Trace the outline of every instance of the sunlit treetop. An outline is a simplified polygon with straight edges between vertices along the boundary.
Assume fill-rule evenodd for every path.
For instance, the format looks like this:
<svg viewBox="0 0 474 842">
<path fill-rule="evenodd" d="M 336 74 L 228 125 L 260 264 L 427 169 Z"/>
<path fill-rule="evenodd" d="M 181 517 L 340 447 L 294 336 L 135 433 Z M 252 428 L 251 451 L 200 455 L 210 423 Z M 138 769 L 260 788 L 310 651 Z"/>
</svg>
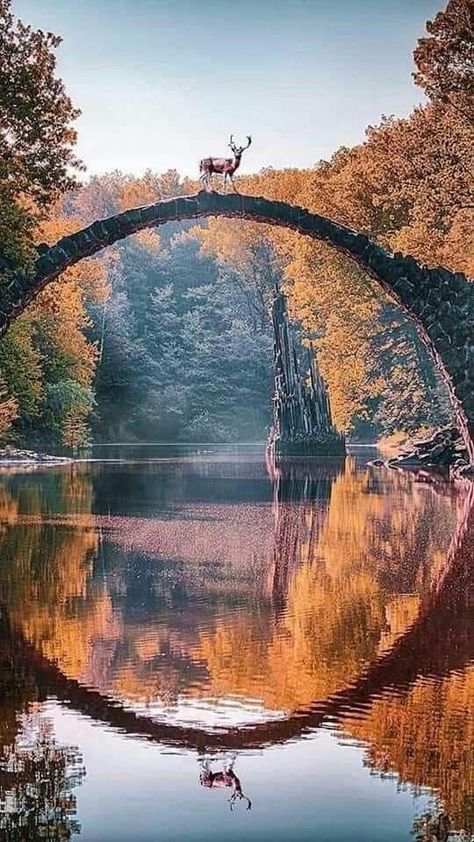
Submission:
<svg viewBox="0 0 474 842">
<path fill-rule="evenodd" d="M 73 172 L 83 167 L 72 151 L 76 140 L 76 131 L 72 124 L 79 114 L 66 93 L 62 80 L 57 77 L 55 51 L 61 42 L 59 36 L 39 30 L 35 31 L 13 15 L 11 11 L 11 0 L 0 0 L 0 188 L 4 200 L 20 198 L 43 208 L 74 183 Z"/>
<path fill-rule="evenodd" d="M 414 55 L 417 70 L 414 74 L 414 79 L 432 101 L 440 101 L 451 106 L 474 126 L 474 3 L 470 0 L 449 0 L 445 10 L 438 13 L 433 21 L 427 21 L 427 35 L 419 39 Z"/>
</svg>

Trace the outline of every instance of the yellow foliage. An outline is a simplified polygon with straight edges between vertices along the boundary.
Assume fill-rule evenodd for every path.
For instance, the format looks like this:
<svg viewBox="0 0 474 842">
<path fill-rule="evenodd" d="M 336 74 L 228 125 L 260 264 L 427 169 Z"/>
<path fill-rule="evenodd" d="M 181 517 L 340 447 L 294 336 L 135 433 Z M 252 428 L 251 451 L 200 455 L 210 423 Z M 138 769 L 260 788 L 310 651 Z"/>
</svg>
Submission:
<svg viewBox="0 0 474 842">
<path fill-rule="evenodd" d="M 402 781 L 421 788 L 429 787 L 439 792 L 445 810 L 453 821 L 453 828 L 464 829 L 468 835 L 474 832 L 474 818 L 470 804 L 474 787 L 474 725 L 468 712 L 474 710 L 474 666 L 469 666 L 464 671 L 452 673 L 447 678 L 417 681 L 404 697 L 385 697 L 377 699 L 364 717 L 356 719 L 349 716 L 344 722 L 344 729 L 350 736 L 367 743 L 368 764 L 379 773 L 395 773 Z"/>
</svg>

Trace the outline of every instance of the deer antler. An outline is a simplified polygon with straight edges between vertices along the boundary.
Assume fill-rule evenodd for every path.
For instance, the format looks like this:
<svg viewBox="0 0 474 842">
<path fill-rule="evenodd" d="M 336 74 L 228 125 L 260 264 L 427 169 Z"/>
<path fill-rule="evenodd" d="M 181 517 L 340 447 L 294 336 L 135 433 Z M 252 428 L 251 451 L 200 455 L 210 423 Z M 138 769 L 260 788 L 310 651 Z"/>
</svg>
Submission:
<svg viewBox="0 0 474 842">
<path fill-rule="evenodd" d="M 252 807 L 252 803 L 250 799 L 242 793 L 241 794 L 241 799 L 243 799 L 247 801 L 247 811 L 250 811 Z"/>
<path fill-rule="evenodd" d="M 247 136 L 247 138 L 248 142 L 246 147 L 243 148 L 247 149 L 251 144 L 252 140 L 251 136 Z"/>
<path fill-rule="evenodd" d="M 234 143 L 233 138 L 233 134 L 231 134 L 230 137 L 230 141 L 228 145 L 231 147 L 233 147 Z"/>
</svg>

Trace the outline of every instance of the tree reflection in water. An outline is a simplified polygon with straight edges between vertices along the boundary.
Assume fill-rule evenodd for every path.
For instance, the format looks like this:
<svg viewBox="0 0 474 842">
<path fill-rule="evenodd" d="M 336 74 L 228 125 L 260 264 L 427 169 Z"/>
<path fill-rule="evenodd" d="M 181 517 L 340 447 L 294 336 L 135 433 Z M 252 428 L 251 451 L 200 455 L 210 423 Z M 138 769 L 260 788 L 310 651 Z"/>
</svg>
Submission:
<svg viewBox="0 0 474 842">
<path fill-rule="evenodd" d="M 415 842 L 472 842 L 473 836 L 472 830 L 456 830 L 453 822 L 448 813 L 439 810 L 432 812 L 426 812 L 416 818 L 413 824 L 412 834 L 414 837 Z"/>
<path fill-rule="evenodd" d="M 0 756 L 0 835 L 11 842 L 30 842 L 37 839 L 66 840 L 80 832 L 80 826 L 76 818 L 76 800 L 73 790 L 83 779 L 85 771 L 79 749 L 73 746 L 60 746 L 55 739 L 51 723 L 37 712 L 32 712 L 17 719 L 18 731 L 12 743 L 3 743 Z"/>
<path fill-rule="evenodd" d="M 453 830 L 473 828 L 469 796 L 473 789 L 474 736 L 468 714 L 474 707 L 474 668 L 469 665 L 473 645 L 468 633 L 469 583 L 464 570 L 472 553 L 472 540 L 464 534 L 445 573 L 449 537 L 465 503 L 465 494 L 445 485 L 430 490 L 407 477 L 357 469 L 349 459 L 344 470 L 324 471 L 311 477 L 280 477 L 271 496 L 252 499 L 226 501 L 185 498 L 165 511 L 103 514 L 119 483 L 116 477 L 76 471 L 52 473 L 46 483 L 5 482 L 0 501 L 1 525 L 0 589 L 15 641 L 24 640 L 23 655 L 13 651 L 4 661 L 24 681 L 25 699 L 16 698 L 16 713 L 29 710 L 29 703 L 59 689 L 56 677 L 42 667 L 46 661 L 59 667 L 60 674 L 99 691 L 87 710 L 110 721 L 105 694 L 129 708 L 174 718 L 182 701 L 238 699 L 244 713 L 257 700 L 264 717 L 285 717 L 278 732 L 282 740 L 297 736 L 285 722 L 299 723 L 295 711 L 324 705 L 327 697 L 341 695 L 337 716 L 344 733 L 367 746 L 366 763 L 377 774 L 396 774 L 402 783 L 439 793 Z M 378 683 L 361 685 L 357 705 L 350 695 L 361 673 L 380 662 Z M 138 478 L 151 498 L 159 476 L 151 472 Z M 413 833 L 428 833 L 437 812 L 429 820 L 421 818 Z M 5 716 L 1 728 L 6 745 L 12 743 Z M 32 651 L 41 657 L 29 672 Z M 394 651 L 401 653 L 398 665 L 389 661 Z M 62 772 L 74 779 L 75 764 Z M 404 648 L 403 641 L 412 628 L 416 631 Z M 435 616 L 424 616 L 431 604 Z M 126 710 L 120 722 L 126 727 Z"/>
<path fill-rule="evenodd" d="M 76 798 L 73 791 L 82 781 L 85 771 L 79 747 L 59 744 L 55 738 L 52 721 L 42 713 L 42 702 L 45 696 L 34 671 L 19 652 L 7 617 L 3 615 L 0 638 L 0 838 L 13 842 L 31 842 L 36 839 L 67 840 L 80 832 L 80 825 L 76 817 Z M 62 511 L 72 508 L 77 512 L 90 511 L 90 488 L 75 472 L 49 476 L 41 487 L 36 484 L 21 486 L 15 494 L 15 475 L 12 471 L 13 493 L 8 493 L 5 486 L 0 488 L 1 542 L 0 585 L 1 604 L 23 612 L 26 623 L 32 605 L 42 606 L 39 615 L 40 627 L 46 628 L 55 611 L 47 611 L 48 602 L 64 604 L 91 570 L 90 551 L 96 542 L 74 534 L 68 542 L 44 522 L 50 509 Z M 33 514 L 32 522 L 21 524 L 25 514 L 28 521 Z"/>
</svg>

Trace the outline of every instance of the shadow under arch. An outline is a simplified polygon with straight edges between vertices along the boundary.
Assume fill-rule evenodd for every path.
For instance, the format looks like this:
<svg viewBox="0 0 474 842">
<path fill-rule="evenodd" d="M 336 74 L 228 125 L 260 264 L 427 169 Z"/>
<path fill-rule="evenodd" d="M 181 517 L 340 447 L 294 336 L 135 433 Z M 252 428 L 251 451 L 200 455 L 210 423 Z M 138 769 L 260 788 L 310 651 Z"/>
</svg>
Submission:
<svg viewBox="0 0 474 842">
<path fill-rule="evenodd" d="M 474 460 L 474 287 L 462 273 L 452 273 L 443 268 L 429 268 L 417 262 L 413 257 L 390 253 L 374 243 L 367 237 L 329 219 L 299 207 L 265 198 L 239 194 L 224 195 L 203 191 L 195 195 L 159 201 L 153 204 L 128 210 L 106 219 L 96 221 L 82 230 L 61 239 L 54 246 L 41 245 L 33 276 L 17 278 L 0 290 L 0 336 L 42 289 L 71 265 L 136 232 L 172 221 L 213 216 L 232 217 L 289 228 L 299 233 L 324 242 L 355 261 L 413 321 L 437 368 L 446 383 L 458 426 L 462 433 L 472 464 Z"/>
<path fill-rule="evenodd" d="M 77 680 L 68 678 L 9 625 L 4 614 L 0 619 L 0 634 L 10 639 L 14 672 L 26 671 L 34 674 L 46 695 L 53 695 L 69 706 L 94 720 L 136 737 L 141 737 L 156 743 L 199 751 L 260 749 L 266 746 L 300 738 L 319 727 L 328 719 L 336 720 L 357 708 L 362 709 L 386 692 L 403 694 L 419 676 L 444 676 L 454 670 L 463 668 L 472 656 L 474 649 L 474 633 L 468 610 L 472 602 L 472 562 L 474 546 L 474 483 L 468 487 L 461 513 L 445 561 L 415 621 L 390 649 L 373 662 L 355 681 L 342 690 L 302 708 L 281 719 L 217 731 L 158 722 L 125 708 L 118 702 L 80 684 Z"/>
</svg>

